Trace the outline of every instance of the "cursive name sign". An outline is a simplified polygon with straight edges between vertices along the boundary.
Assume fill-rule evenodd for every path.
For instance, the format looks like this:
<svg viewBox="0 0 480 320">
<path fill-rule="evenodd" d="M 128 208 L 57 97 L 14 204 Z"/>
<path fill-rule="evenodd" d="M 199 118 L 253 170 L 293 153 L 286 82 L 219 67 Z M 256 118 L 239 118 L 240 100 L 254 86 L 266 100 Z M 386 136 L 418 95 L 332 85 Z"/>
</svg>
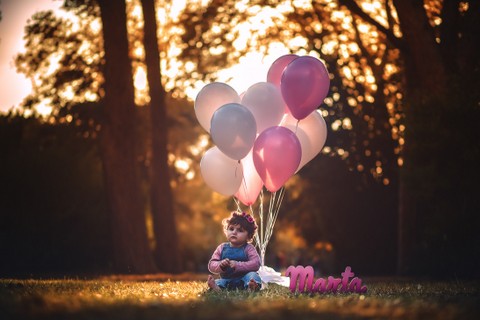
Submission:
<svg viewBox="0 0 480 320">
<path fill-rule="evenodd" d="M 335 278 L 328 275 L 328 279 L 320 278 L 314 281 L 314 269 L 310 266 L 305 267 L 303 266 L 289 266 L 286 271 L 285 276 L 290 278 L 290 288 L 291 292 L 297 292 L 297 282 L 298 284 L 298 293 L 306 292 L 313 293 L 317 292 L 322 293 L 329 293 L 327 292 L 335 293 L 339 292 L 346 293 L 348 292 L 363 293 L 367 292 L 367 287 L 362 285 L 362 281 L 359 277 L 354 277 L 355 273 L 351 272 L 351 267 L 347 266 L 344 272 L 341 273 L 342 278 Z"/>
</svg>

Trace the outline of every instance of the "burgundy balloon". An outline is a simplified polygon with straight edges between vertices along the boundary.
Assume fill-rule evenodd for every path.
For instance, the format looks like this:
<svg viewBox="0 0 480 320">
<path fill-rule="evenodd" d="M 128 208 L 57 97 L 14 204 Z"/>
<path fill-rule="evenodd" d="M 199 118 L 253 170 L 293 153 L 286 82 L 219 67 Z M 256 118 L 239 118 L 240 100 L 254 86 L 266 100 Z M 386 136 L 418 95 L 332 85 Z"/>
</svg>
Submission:
<svg viewBox="0 0 480 320">
<path fill-rule="evenodd" d="M 265 186 L 268 191 L 273 192 L 279 190 L 290 177 L 296 172 L 301 160 L 301 148 L 300 141 L 291 130 L 280 126 L 274 126 L 263 131 L 257 138 L 253 147 L 253 160 L 255 167 Z"/>
<path fill-rule="evenodd" d="M 284 70 L 281 82 L 281 90 L 284 100 L 293 116 L 299 120 L 303 119 L 322 104 L 329 91 L 330 81 L 328 72 L 324 64 L 317 58 L 309 56 L 302 56 L 292 61 Z"/>
</svg>

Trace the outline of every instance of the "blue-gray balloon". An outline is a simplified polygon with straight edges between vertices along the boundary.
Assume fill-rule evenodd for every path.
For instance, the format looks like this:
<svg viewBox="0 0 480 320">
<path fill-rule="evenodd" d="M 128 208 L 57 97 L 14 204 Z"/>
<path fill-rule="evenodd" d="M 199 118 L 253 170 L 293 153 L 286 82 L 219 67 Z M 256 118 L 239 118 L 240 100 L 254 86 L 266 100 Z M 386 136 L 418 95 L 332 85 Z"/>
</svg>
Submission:
<svg viewBox="0 0 480 320">
<path fill-rule="evenodd" d="M 257 127 L 255 119 L 251 111 L 243 105 L 236 103 L 229 103 L 222 106 L 214 112 L 211 120 L 210 133 L 213 140 L 216 145 L 224 154 L 233 159 L 240 160 L 246 156 L 253 146 L 256 137 Z"/>
</svg>

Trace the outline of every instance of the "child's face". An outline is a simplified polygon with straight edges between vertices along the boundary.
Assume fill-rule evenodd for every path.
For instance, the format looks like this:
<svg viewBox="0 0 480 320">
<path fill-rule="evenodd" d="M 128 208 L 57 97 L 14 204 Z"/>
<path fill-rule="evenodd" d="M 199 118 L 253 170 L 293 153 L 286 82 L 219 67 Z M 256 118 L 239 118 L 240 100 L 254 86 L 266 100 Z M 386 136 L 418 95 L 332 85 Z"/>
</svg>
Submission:
<svg viewBox="0 0 480 320">
<path fill-rule="evenodd" d="M 226 230 L 226 235 L 228 240 L 233 247 L 238 247 L 243 245 L 247 242 L 248 238 L 248 232 L 241 226 L 237 224 L 238 225 L 228 225 L 227 229 Z"/>
</svg>

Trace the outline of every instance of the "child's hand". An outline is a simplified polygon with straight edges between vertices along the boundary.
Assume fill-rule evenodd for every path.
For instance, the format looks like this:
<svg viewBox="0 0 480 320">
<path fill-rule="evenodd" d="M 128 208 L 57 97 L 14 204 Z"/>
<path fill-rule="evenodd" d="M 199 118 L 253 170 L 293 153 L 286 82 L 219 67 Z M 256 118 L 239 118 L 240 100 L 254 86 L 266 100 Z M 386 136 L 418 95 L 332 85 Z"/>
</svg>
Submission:
<svg viewBox="0 0 480 320">
<path fill-rule="evenodd" d="M 229 264 L 232 269 L 235 269 L 236 265 L 236 261 L 230 261 L 230 264 Z"/>
<path fill-rule="evenodd" d="M 227 269 L 227 267 L 228 267 L 231 265 L 231 261 L 227 258 L 223 260 L 220 263 L 220 268 L 223 270 Z"/>
</svg>

